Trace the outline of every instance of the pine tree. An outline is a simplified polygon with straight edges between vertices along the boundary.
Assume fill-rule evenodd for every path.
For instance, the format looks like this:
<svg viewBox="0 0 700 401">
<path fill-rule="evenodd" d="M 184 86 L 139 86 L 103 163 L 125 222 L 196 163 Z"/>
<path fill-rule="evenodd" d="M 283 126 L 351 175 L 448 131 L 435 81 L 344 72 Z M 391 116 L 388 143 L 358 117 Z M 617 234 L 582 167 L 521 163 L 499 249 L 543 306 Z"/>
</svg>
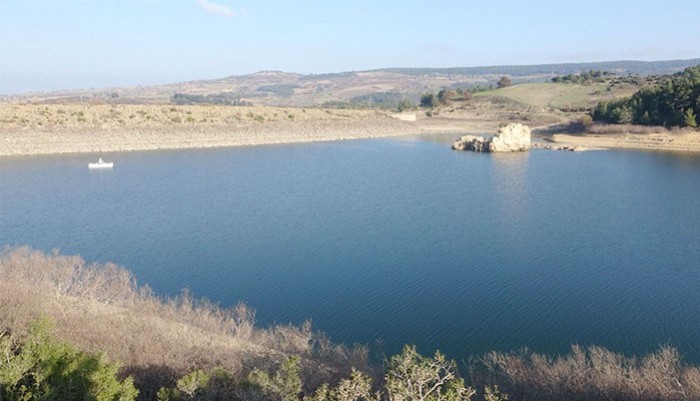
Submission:
<svg viewBox="0 0 700 401">
<path fill-rule="evenodd" d="M 504 88 L 510 86 L 511 86 L 512 83 L 510 78 L 506 76 L 502 76 L 497 83 L 498 88 Z"/>
<path fill-rule="evenodd" d="M 690 127 L 696 128 L 698 125 L 696 121 L 696 116 L 693 109 L 689 108 L 685 110 L 684 115 L 684 125 Z"/>
</svg>

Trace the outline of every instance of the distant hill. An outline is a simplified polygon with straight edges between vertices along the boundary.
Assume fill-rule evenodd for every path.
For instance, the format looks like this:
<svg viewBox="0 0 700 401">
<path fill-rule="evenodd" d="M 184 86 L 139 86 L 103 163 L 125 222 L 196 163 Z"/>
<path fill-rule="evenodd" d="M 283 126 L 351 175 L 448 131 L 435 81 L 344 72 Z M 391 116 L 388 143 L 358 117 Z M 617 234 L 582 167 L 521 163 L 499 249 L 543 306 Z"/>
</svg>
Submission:
<svg viewBox="0 0 700 401">
<path fill-rule="evenodd" d="M 474 67 L 428 68 L 391 68 L 377 69 L 371 71 L 397 73 L 411 75 L 451 74 L 470 75 L 508 75 L 514 77 L 549 74 L 560 75 L 573 74 L 591 70 L 608 71 L 623 75 L 629 74 L 636 75 L 647 75 L 668 74 L 678 72 L 688 67 L 700 64 L 700 58 L 684 60 L 654 61 L 620 61 L 552 64 L 528 65 L 514 65 Z"/>
<path fill-rule="evenodd" d="M 459 89 L 486 88 L 496 83 L 500 76 L 509 75 L 514 83 L 549 81 L 553 75 L 568 75 L 593 70 L 608 71 L 618 75 L 653 75 L 675 73 L 687 67 L 700 64 L 700 58 L 687 60 L 655 61 L 624 61 L 506 66 L 435 68 L 389 68 L 370 70 L 306 75 L 276 71 L 263 71 L 252 74 L 226 77 L 218 79 L 183 82 L 163 85 L 95 89 L 26 94 L 0 97 L 0 101 L 49 102 L 136 103 L 206 103 L 232 105 L 243 105 L 252 104 L 297 107 L 309 107 L 322 105 L 338 107 L 362 105 L 374 107 L 396 107 L 399 101 L 406 99 L 416 102 L 422 93 L 438 90 L 442 88 Z"/>
</svg>

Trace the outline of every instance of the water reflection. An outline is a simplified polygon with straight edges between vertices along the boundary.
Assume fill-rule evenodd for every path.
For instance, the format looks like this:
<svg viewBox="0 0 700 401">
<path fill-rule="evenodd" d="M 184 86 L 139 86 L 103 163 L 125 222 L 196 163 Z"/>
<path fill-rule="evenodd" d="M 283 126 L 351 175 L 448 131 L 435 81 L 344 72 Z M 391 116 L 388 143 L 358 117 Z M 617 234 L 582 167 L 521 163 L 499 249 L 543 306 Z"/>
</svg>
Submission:
<svg viewBox="0 0 700 401">
<path fill-rule="evenodd" d="M 428 142 L 438 143 L 445 144 L 451 146 L 458 138 L 462 136 L 461 134 L 453 133 L 440 133 L 436 134 L 422 134 L 401 136 L 393 138 L 399 141 L 404 142 L 412 142 L 417 144 Z"/>
<path fill-rule="evenodd" d="M 651 154 L 663 160 L 667 163 L 672 164 L 678 166 L 682 166 L 691 169 L 696 169 L 700 168 L 700 154 L 691 152 L 659 152 Z"/>
<path fill-rule="evenodd" d="M 490 163 L 492 170 L 491 186 L 493 193 L 493 204 L 498 210 L 497 216 L 503 232 L 512 234 L 516 240 L 518 226 L 527 218 L 529 201 L 528 190 L 528 182 L 530 171 L 529 166 L 530 152 L 518 152 L 516 153 L 495 153 L 490 155 Z"/>
</svg>

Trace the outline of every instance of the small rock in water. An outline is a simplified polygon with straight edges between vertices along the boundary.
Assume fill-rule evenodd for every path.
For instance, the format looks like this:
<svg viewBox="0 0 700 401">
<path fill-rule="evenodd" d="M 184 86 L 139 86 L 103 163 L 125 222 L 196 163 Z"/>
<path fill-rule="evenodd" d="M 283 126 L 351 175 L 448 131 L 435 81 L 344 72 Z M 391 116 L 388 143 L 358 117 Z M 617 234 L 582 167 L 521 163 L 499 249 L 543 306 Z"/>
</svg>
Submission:
<svg viewBox="0 0 700 401">
<path fill-rule="evenodd" d="M 462 137 L 456 142 L 453 144 L 452 148 L 458 150 L 466 150 L 480 152 L 489 152 L 489 140 L 483 137 L 479 136 L 468 135 Z"/>
<path fill-rule="evenodd" d="M 517 123 L 511 123 L 499 129 L 498 134 L 490 138 L 468 135 L 462 137 L 453 144 L 452 148 L 456 150 L 467 150 L 479 152 L 517 152 L 530 150 L 531 144 L 531 131 L 529 127 L 525 125 Z"/>
</svg>

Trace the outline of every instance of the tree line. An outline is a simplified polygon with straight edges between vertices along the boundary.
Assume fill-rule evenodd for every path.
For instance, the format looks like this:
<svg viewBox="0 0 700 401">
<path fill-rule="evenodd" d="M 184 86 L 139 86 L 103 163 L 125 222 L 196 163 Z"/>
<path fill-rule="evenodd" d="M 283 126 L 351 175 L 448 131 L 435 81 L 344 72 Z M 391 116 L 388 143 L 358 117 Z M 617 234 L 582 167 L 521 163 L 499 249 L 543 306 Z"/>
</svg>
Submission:
<svg viewBox="0 0 700 401">
<path fill-rule="evenodd" d="M 615 75 L 614 73 L 607 71 L 591 70 L 586 72 L 575 74 L 571 74 L 560 76 L 556 76 L 551 79 L 552 82 L 557 83 L 567 83 L 584 84 L 599 83 L 606 82 L 608 78 Z"/>
<path fill-rule="evenodd" d="M 640 89 L 632 97 L 614 101 L 600 102 L 592 112 L 592 117 L 596 121 L 619 124 L 655 125 L 669 127 L 677 126 L 682 127 L 698 127 L 697 116 L 700 111 L 700 66 L 686 68 L 683 72 L 661 78 L 656 85 Z"/>
<path fill-rule="evenodd" d="M 418 98 L 416 94 L 407 93 L 403 93 L 395 91 L 389 91 L 387 92 L 379 92 L 354 96 L 347 100 L 342 100 L 326 101 L 319 106 L 322 108 L 348 109 L 363 109 L 370 108 L 395 109 L 402 111 L 413 109 L 415 106 L 414 100 Z"/>
<path fill-rule="evenodd" d="M 252 103 L 243 100 L 238 97 L 234 97 L 229 94 L 224 93 L 208 95 L 201 95 L 181 93 L 176 93 L 171 97 L 170 102 L 177 105 L 213 104 L 216 105 L 245 106 L 252 106 Z"/>
</svg>

